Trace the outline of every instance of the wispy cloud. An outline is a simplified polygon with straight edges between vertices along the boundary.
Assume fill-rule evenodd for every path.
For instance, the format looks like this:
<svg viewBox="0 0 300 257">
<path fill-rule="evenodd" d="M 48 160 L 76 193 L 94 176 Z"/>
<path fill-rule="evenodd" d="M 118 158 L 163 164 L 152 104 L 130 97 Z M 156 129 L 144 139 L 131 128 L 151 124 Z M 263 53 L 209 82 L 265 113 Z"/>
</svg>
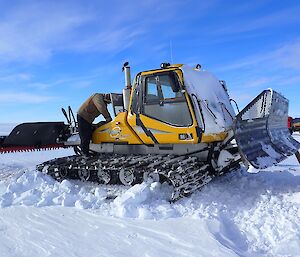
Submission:
<svg viewBox="0 0 300 257">
<path fill-rule="evenodd" d="M 133 26 L 125 26 L 121 28 L 110 28 L 108 27 L 100 31 L 93 34 L 93 38 L 85 38 L 78 41 L 69 45 L 69 49 L 70 48 L 74 50 L 87 51 L 93 51 L 112 52 L 117 53 L 115 52 L 121 51 L 129 47 L 133 44 L 135 38 L 140 36 L 146 33 L 142 29 L 136 28 Z"/>
<path fill-rule="evenodd" d="M 114 53 L 125 49 L 136 43 L 147 34 L 147 30 L 153 26 L 161 24 L 171 18 L 174 13 L 183 4 L 178 1 L 171 1 L 163 2 L 156 0 L 150 1 L 133 1 L 126 4 L 120 5 L 118 1 L 112 1 L 109 3 L 92 2 L 87 4 L 82 1 L 63 1 L 60 3 L 57 1 L 21 1 L 16 3 L 13 7 L 1 6 L 5 13 L 0 19 L 0 57 L 2 62 L 21 61 L 29 61 L 33 62 L 48 59 L 54 54 L 61 51 L 97 51 Z"/>
<path fill-rule="evenodd" d="M 0 55 L 2 60 L 10 61 L 13 60 L 25 60 L 29 61 L 39 59 L 47 59 L 53 52 L 57 48 L 64 44 L 72 34 L 76 28 L 91 19 L 88 15 L 81 13 L 79 9 L 74 7 L 61 4 L 51 4 L 51 2 L 22 2 L 12 8 L 9 9 L 5 15 L 0 18 L 0 35 L 1 39 L 0 44 Z"/>
<path fill-rule="evenodd" d="M 27 73 L 12 73 L 14 74 L 8 73 L 10 74 L 1 74 L 0 77 L 0 82 L 16 82 L 20 81 L 24 82 L 25 81 L 29 81 L 31 78 L 31 74 Z"/>
<path fill-rule="evenodd" d="M 254 55 L 250 55 L 246 57 L 224 66 L 217 69 L 218 72 L 224 74 L 225 78 L 229 76 L 225 74 L 231 74 L 229 81 L 229 89 L 231 92 L 231 96 L 239 102 L 242 108 L 245 105 L 254 97 L 264 89 L 271 87 L 284 95 L 289 95 L 290 98 L 293 95 L 292 88 L 296 89 L 296 88 L 300 83 L 300 78 L 299 73 L 300 69 L 300 65 L 299 61 L 300 57 L 300 37 L 298 39 L 282 44 L 276 48 L 271 49 L 268 51 L 261 52 Z"/>
<path fill-rule="evenodd" d="M 271 77 L 259 77 L 259 78 L 248 80 L 245 84 L 244 82 L 243 87 L 248 88 L 265 87 L 273 81 L 273 78 Z"/>
<path fill-rule="evenodd" d="M 41 95 L 25 92 L 0 92 L 0 103 L 3 104 L 17 104 L 15 103 L 22 104 L 38 104 L 47 102 L 52 101 L 57 99 L 57 97 L 47 96 Z"/>
<path fill-rule="evenodd" d="M 263 52 L 240 59 L 231 64 L 220 67 L 219 70 L 225 71 L 244 68 L 247 69 L 251 69 L 257 67 L 268 66 L 268 69 L 277 68 L 281 68 L 300 70 L 300 38 L 293 41 L 288 42 L 275 49 L 271 50 L 268 52 Z"/>
<path fill-rule="evenodd" d="M 246 19 L 241 20 L 240 22 L 225 26 L 214 32 L 224 34 L 231 34 L 238 33 L 247 32 L 264 28 L 281 26 L 284 25 L 296 22 L 296 21 L 300 21 L 299 13 L 300 9 L 300 6 L 296 6 L 271 13 L 260 17 L 254 18 L 253 17 Z"/>
</svg>

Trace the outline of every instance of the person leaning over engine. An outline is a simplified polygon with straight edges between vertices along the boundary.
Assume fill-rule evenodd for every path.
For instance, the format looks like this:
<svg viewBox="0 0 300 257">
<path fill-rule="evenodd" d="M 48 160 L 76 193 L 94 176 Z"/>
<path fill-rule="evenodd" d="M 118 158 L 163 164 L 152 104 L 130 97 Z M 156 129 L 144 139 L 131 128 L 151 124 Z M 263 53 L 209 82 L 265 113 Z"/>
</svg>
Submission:
<svg viewBox="0 0 300 257">
<path fill-rule="evenodd" d="M 111 103 L 110 94 L 96 93 L 92 95 L 82 104 L 77 113 L 77 117 L 79 132 L 81 143 L 81 149 L 83 154 L 87 156 L 89 155 L 89 144 L 92 136 L 93 128 L 92 124 L 96 117 L 102 114 L 107 122 L 111 121 L 112 119 L 109 113 L 107 108 L 107 104 Z"/>
</svg>

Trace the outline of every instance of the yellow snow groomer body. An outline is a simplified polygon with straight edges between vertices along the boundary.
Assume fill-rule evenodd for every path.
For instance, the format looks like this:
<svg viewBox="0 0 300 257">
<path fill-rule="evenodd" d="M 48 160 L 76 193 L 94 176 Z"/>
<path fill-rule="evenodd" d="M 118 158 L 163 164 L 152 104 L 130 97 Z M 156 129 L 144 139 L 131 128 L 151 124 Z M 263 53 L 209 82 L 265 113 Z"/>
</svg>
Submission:
<svg viewBox="0 0 300 257">
<path fill-rule="evenodd" d="M 127 109 L 119 108 L 120 112 L 116 113 L 116 118 L 95 131 L 93 135 L 93 144 L 101 144 L 105 143 L 147 145 L 160 144 L 190 144 L 209 143 L 223 141 L 229 133 L 225 130 L 209 133 L 202 131 L 198 124 L 192 102 L 191 96 L 184 86 L 184 77 L 182 69 L 183 65 L 175 65 L 167 68 L 142 72 L 138 74 L 131 89 L 129 104 Z M 112 94 L 112 98 L 117 98 L 121 99 L 122 95 Z M 204 71 L 194 69 L 195 73 Z M 120 106 L 114 105 L 115 108 Z"/>
</svg>

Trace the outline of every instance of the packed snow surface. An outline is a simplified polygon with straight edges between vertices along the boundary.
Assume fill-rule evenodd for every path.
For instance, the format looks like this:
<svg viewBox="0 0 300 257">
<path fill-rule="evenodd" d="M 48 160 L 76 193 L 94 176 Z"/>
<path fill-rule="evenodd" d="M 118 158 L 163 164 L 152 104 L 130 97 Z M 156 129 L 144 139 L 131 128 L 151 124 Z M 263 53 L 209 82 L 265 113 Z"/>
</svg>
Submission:
<svg viewBox="0 0 300 257">
<path fill-rule="evenodd" d="M 107 186 L 68 180 L 58 182 L 35 170 L 35 165 L 49 159 L 73 154 L 71 150 L 61 150 L 5 154 L 0 155 L 0 256 L 10 257 L 15 256 L 37 257 L 50 256 L 149 256 L 190 256 L 300 256 L 300 166 L 295 157 L 291 157 L 277 166 L 254 174 L 242 169 L 214 180 L 200 191 L 187 198 L 182 199 L 174 203 L 169 203 L 170 187 L 164 184 L 154 183 L 145 183 L 131 187 Z M 300 135 L 296 133 L 295 138 L 300 140 Z"/>
</svg>

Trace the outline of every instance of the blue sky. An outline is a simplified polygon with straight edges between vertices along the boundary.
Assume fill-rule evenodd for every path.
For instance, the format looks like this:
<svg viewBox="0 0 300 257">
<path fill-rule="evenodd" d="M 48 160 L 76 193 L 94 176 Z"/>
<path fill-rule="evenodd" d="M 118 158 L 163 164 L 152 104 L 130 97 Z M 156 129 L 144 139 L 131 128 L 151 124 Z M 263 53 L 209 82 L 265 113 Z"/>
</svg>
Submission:
<svg viewBox="0 0 300 257">
<path fill-rule="evenodd" d="M 161 62 L 183 63 L 193 65 L 200 63 L 206 69 L 211 71 L 221 79 L 226 80 L 231 95 L 242 107 L 265 88 L 272 88 L 280 92 L 290 100 L 290 115 L 300 117 L 300 1 L 220 1 L 216 0 L 204 1 L 151 0 L 137 1 L 92 1 L 29 1 L 0 1 L 0 122 L 50 121 L 64 120 L 59 108 L 71 105 L 75 111 L 89 95 L 95 92 L 121 92 L 124 82 L 121 66 L 124 61 L 129 61 L 134 74 L 140 71 L 159 67 Z"/>
</svg>

